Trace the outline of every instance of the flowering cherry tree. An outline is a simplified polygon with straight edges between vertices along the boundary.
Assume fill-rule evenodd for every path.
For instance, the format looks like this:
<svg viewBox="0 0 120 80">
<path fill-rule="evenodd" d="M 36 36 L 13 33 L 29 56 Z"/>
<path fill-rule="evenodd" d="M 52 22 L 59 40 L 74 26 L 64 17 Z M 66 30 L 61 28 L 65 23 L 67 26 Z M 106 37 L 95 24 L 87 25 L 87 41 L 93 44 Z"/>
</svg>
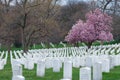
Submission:
<svg viewBox="0 0 120 80">
<path fill-rule="evenodd" d="M 68 34 L 65 38 L 66 41 L 72 43 L 76 43 L 80 41 L 85 43 L 88 47 L 89 48 L 91 47 L 92 43 L 96 41 L 96 40 L 101 41 L 109 41 L 113 40 L 113 36 L 111 32 L 112 30 L 111 26 L 112 24 L 112 17 L 108 15 L 107 14 L 102 12 L 101 10 L 97 9 L 96 10 L 88 12 L 86 15 L 86 20 L 84 23 L 82 20 L 78 20 L 75 25 L 74 24 L 71 30 L 70 30 Z"/>
</svg>

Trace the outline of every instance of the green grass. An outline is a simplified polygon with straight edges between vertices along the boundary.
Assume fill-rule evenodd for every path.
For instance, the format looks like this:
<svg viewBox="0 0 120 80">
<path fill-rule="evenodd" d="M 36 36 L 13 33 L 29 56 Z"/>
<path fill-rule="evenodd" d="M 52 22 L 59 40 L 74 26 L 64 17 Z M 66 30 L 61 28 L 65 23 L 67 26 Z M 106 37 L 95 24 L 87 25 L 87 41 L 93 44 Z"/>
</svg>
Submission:
<svg viewBox="0 0 120 80">
<path fill-rule="evenodd" d="M 25 80 L 59 80 L 63 78 L 63 67 L 60 71 L 60 72 L 57 73 L 53 72 L 52 68 L 48 69 L 46 69 L 45 76 L 43 77 L 37 77 L 36 74 L 36 64 L 33 70 L 28 70 L 23 68 L 23 75 L 25 78 Z M 9 57 L 7 62 L 7 66 L 6 64 L 4 70 L 0 70 L 0 80 L 11 80 L 12 78 L 12 73 L 11 68 L 10 57 Z M 101 80 L 120 80 L 120 66 L 116 67 L 114 69 L 110 70 L 110 73 L 103 73 L 103 79 Z M 77 68 L 73 68 L 73 71 L 72 78 L 73 76 L 72 80 L 79 80 L 79 69 Z"/>
<path fill-rule="evenodd" d="M 118 66 L 116 67 L 109 72 L 111 73 L 103 73 L 103 80 L 120 80 L 120 66 Z"/>
<path fill-rule="evenodd" d="M 59 70 L 61 71 L 56 73 L 54 72 L 53 72 L 52 68 L 50 69 L 46 69 L 45 76 L 46 77 L 37 77 L 36 74 L 36 69 L 32 70 L 26 70 L 24 69 L 23 73 L 26 79 L 27 80 L 59 80 L 63 78 L 63 69 Z M 79 80 L 79 79 L 78 75 L 79 76 L 78 72 L 79 74 L 79 69 L 73 68 L 73 74 L 74 72 L 73 77 L 74 75 L 73 80 Z"/>
<path fill-rule="evenodd" d="M 0 70 L 0 80 L 11 80 L 12 78 L 12 72 L 10 59 L 10 55 L 9 55 L 7 63 L 7 66 L 6 64 L 3 70 Z"/>
<path fill-rule="evenodd" d="M 36 64 L 33 70 L 28 70 L 23 68 L 23 75 L 25 78 L 25 80 L 59 80 L 63 78 L 63 67 L 60 71 L 60 72 L 57 73 L 53 72 L 52 68 L 50 69 L 46 69 L 45 76 L 46 77 L 37 77 L 36 74 Z M 9 55 L 7 63 L 8 64 L 4 66 L 6 67 L 2 70 L 0 70 L 0 80 L 11 80 L 12 78 L 12 72 L 10 60 L 10 55 Z M 101 80 L 120 80 L 120 66 L 119 66 L 117 67 L 116 67 L 109 72 L 111 73 L 103 73 L 103 79 Z M 72 75 L 73 79 L 71 80 L 79 80 L 79 69 L 77 68 L 73 68 L 73 74 Z M 60 44 L 58 45 L 59 44 L 55 44 L 55 47 L 59 48 L 64 46 Z M 41 45 L 36 45 L 36 49 L 41 49 L 42 48 Z M 12 50 L 21 50 L 21 48 L 18 48 L 12 47 Z M 96 42 L 92 45 L 101 45 L 97 42 Z M 71 45 L 69 44 L 67 44 L 67 47 L 71 47 Z M 1 50 L 6 50 L 3 46 Z M 103 43 L 106 44 L 110 44 L 110 43 Z M 115 42 L 111 42 L 111 44 L 114 43 Z M 31 49 L 34 49 L 32 46 Z M 82 44 L 78 44 L 81 45 L 82 47 Z"/>
</svg>

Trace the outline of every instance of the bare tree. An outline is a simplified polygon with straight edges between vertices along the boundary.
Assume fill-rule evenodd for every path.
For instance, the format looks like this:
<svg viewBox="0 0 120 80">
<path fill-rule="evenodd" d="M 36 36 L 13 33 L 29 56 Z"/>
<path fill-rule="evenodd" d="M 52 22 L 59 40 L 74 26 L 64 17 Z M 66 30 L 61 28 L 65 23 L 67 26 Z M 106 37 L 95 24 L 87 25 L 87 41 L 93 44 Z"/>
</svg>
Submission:
<svg viewBox="0 0 120 80">
<path fill-rule="evenodd" d="M 53 34 L 54 30 L 58 32 L 59 32 L 58 27 L 57 21 L 55 20 L 56 14 L 57 12 L 58 14 L 59 6 L 60 5 L 56 5 L 56 4 L 58 0 L 0 0 L 0 24 L 1 22 L 0 31 L 1 31 L 0 36 L 0 40 L 3 41 L 4 39 L 5 43 L 8 42 L 10 44 L 14 43 L 16 37 L 21 36 L 21 39 L 20 37 L 22 43 L 23 51 L 26 52 L 31 44 L 31 43 L 36 42 L 35 39 L 39 38 L 47 38 L 43 40 L 46 41 L 50 41 L 50 39 L 49 39 Z M 17 31 L 20 30 L 19 32 Z M 20 35 L 17 34 L 19 33 Z M 12 4 L 14 5 L 11 5 Z"/>
<path fill-rule="evenodd" d="M 113 29 L 114 38 L 116 39 L 120 39 L 119 34 L 120 36 L 120 31 L 119 33 L 120 29 L 120 22 L 119 24 L 120 16 L 120 0 L 99 0 L 95 3 L 97 3 L 97 6 L 96 7 L 100 8 L 104 11 L 102 12 L 107 12 L 109 14 L 113 17 L 113 28 L 114 30 Z"/>
<path fill-rule="evenodd" d="M 4 3 L 3 0 L 0 0 L 0 25 L 1 23 L 0 28 L 0 33 L 1 31 L 0 35 L 0 39 L 1 43 L 2 43 L 6 44 L 8 51 L 10 51 L 11 45 L 14 41 L 13 36 L 13 28 L 12 27 L 14 23 L 14 18 L 12 13 L 13 11 L 11 8 L 10 4 L 11 4 L 13 0 L 4 0 Z"/>
<path fill-rule="evenodd" d="M 54 0 L 54 3 L 53 0 L 37 0 L 30 2 L 27 0 L 21 0 L 18 4 L 18 1 L 16 2 L 17 4 L 16 6 L 18 6 L 22 12 L 19 15 L 18 20 L 20 20 L 17 24 L 21 27 L 22 41 L 23 51 L 25 52 L 27 51 L 29 46 L 30 46 L 30 42 L 32 41 L 33 36 L 35 36 L 34 34 L 38 32 L 40 32 L 42 33 L 38 36 L 44 37 L 49 36 L 49 32 L 48 30 L 49 28 L 47 24 L 51 19 L 52 21 L 54 16 L 55 16 L 57 8 L 56 5 L 57 0 Z"/>
</svg>

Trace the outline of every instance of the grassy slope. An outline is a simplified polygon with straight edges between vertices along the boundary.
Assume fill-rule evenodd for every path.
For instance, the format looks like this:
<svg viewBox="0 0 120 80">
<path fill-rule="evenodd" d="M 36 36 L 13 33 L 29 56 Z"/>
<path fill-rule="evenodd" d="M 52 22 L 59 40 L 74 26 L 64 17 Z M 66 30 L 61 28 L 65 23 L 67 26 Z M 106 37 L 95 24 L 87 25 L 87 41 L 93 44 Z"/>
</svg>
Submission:
<svg viewBox="0 0 120 80">
<path fill-rule="evenodd" d="M 34 80 L 32 79 L 37 80 L 59 80 L 63 78 L 63 69 L 61 69 L 61 71 L 57 73 L 53 72 L 52 69 L 46 69 L 45 77 L 41 78 L 43 77 L 37 77 L 36 74 L 36 70 L 30 70 L 32 71 L 28 70 L 24 70 L 24 73 L 23 71 L 25 78 L 26 76 L 26 80 Z M 73 68 L 73 77 L 74 75 L 73 80 L 79 80 L 79 76 L 78 78 L 79 74 L 79 69 L 77 69 Z"/>
<path fill-rule="evenodd" d="M 118 66 L 116 67 L 109 72 L 111 73 L 103 73 L 103 80 L 120 80 L 120 66 Z"/>
<path fill-rule="evenodd" d="M 51 70 L 53 69 L 46 69 L 45 77 L 41 78 L 42 77 L 37 77 L 36 75 L 36 66 L 35 64 L 35 69 L 33 70 L 31 70 L 23 69 L 23 74 L 25 78 L 25 80 L 59 80 L 63 78 L 63 69 L 61 69 L 61 72 L 57 73 L 55 73 Z M 10 55 L 9 55 L 7 63 L 7 66 L 6 64 L 4 70 L 0 70 L 0 80 L 11 80 L 12 78 L 12 74 L 10 60 Z M 103 73 L 103 80 L 120 80 L 120 66 L 116 67 L 109 72 L 111 73 Z M 72 80 L 79 80 L 79 69 L 73 68 L 73 76 L 72 74 L 73 78 Z M 11 50 L 19 50 L 21 49 L 14 48 Z M 42 46 L 37 46 L 35 47 L 39 49 L 41 47 Z M 57 45 L 57 47 L 63 47 L 61 45 Z"/>
<path fill-rule="evenodd" d="M 46 69 L 45 77 L 41 78 L 42 77 L 37 77 L 36 74 L 36 64 L 34 70 L 31 70 L 23 69 L 23 74 L 25 78 L 25 80 L 59 80 L 63 78 L 63 69 L 60 69 L 62 70 L 58 73 L 55 73 L 51 70 L 53 69 Z M 120 80 L 120 66 L 116 67 L 109 72 L 111 73 L 103 73 L 103 80 Z M 10 58 L 8 58 L 7 65 L 6 64 L 4 70 L 0 70 L 0 80 L 11 80 L 12 76 L 12 74 L 10 62 Z M 79 69 L 75 68 L 73 68 L 73 75 L 72 73 L 73 79 L 71 80 L 79 80 Z"/>
<path fill-rule="evenodd" d="M 6 64 L 3 70 L 0 70 L 0 80 L 11 80 L 12 78 L 12 72 L 11 68 L 10 55 L 9 55 L 7 63 L 7 66 Z"/>
</svg>

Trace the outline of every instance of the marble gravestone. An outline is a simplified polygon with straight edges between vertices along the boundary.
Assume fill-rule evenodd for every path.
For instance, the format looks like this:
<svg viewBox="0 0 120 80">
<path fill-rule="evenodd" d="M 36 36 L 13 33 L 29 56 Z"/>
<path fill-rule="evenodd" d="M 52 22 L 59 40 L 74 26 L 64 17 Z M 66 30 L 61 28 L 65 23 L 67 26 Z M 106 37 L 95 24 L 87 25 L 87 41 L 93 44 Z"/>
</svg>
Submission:
<svg viewBox="0 0 120 80">
<path fill-rule="evenodd" d="M 37 76 L 42 77 L 44 77 L 45 73 L 45 61 L 43 60 L 39 61 L 38 60 L 37 67 Z"/>
<path fill-rule="evenodd" d="M 93 80 L 102 80 L 102 62 L 96 62 L 93 66 Z"/>
<path fill-rule="evenodd" d="M 64 64 L 64 71 L 63 76 L 64 74 L 63 78 L 66 79 L 72 79 L 72 62 L 70 61 L 65 61 Z"/>
<path fill-rule="evenodd" d="M 79 80 L 91 80 L 91 68 L 87 67 L 83 67 L 85 68 L 81 68 L 80 71 L 80 75 Z"/>
<path fill-rule="evenodd" d="M 59 59 L 54 59 L 53 62 L 53 72 L 60 72 L 60 67 L 61 67 Z"/>
</svg>

